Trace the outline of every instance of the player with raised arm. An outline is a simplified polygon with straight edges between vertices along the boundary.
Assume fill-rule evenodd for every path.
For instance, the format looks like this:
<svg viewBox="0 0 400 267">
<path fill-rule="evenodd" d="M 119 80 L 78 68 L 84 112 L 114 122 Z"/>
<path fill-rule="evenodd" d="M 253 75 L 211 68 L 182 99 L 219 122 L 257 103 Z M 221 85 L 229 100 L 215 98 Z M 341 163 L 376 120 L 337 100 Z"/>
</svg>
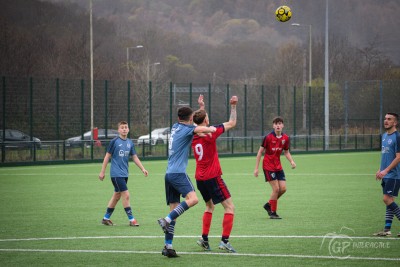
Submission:
<svg viewBox="0 0 400 267">
<path fill-rule="evenodd" d="M 176 222 L 176 219 L 191 207 L 198 203 L 198 199 L 194 188 L 186 172 L 188 161 L 190 147 L 194 135 L 199 133 L 206 134 L 215 132 L 216 128 L 212 126 L 208 127 L 204 126 L 197 126 L 193 125 L 193 110 L 189 107 L 182 107 L 178 109 L 178 122 L 173 125 L 171 131 L 171 136 L 169 142 L 169 151 L 168 164 L 165 176 L 165 183 L 166 201 L 170 208 L 170 213 L 164 218 L 158 219 L 158 223 L 165 234 L 165 245 L 161 254 L 170 258 L 178 256 L 173 248 L 172 244 Z M 180 202 L 180 195 L 186 200 Z"/>
<path fill-rule="evenodd" d="M 282 219 L 276 212 L 278 199 L 286 192 L 286 178 L 281 164 L 280 157 L 283 150 L 285 156 L 293 168 L 297 167 L 289 151 L 290 143 L 289 136 L 282 132 L 284 126 L 282 117 L 277 117 L 273 119 L 273 131 L 264 137 L 256 157 L 256 163 L 254 172 L 254 176 L 258 178 L 259 170 L 259 163 L 264 152 L 263 166 L 262 166 L 265 178 L 265 181 L 269 183 L 272 189 L 269 202 L 264 205 L 264 208 L 268 213 L 271 219 Z"/>
<path fill-rule="evenodd" d="M 102 220 L 102 224 L 109 226 L 113 226 L 114 225 L 110 218 L 118 202 L 122 197 L 122 204 L 128 217 L 130 226 L 139 226 L 139 224 L 134 217 L 130 204 L 130 195 L 127 186 L 129 171 L 128 164 L 130 155 L 135 163 L 147 178 L 148 172 L 143 166 L 137 155 L 133 142 L 127 136 L 129 132 L 129 127 L 127 121 L 122 121 L 118 123 L 119 137 L 114 138 L 110 143 L 103 161 L 101 171 L 98 178 L 103 181 L 105 177 L 105 171 L 110 159 L 111 159 L 111 166 L 110 173 L 111 181 L 114 187 L 114 192 L 108 204 L 106 212 Z"/>
<path fill-rule="evenodd" d="M 400 221 L 400 207 L 396 204 L 395 199 L 398 195 L 400 187 L 400 134 L 397 130 L 397 126 L 399 121 L 399 114 L 390 112 L 385 115 L 384 122 L 384 127 L 386 131 L 382 136 L 381 162 L 379 170 L 376 173 L 376 180 L 381 180 L 381 184 L 383 191 L 383 201 L 386 205 L 385 224 L 384 230 L 373 234 L 376 236 L 391 236 L 391 227 L 394 216 L 396 216 Z M 400 236 L 399 232 L 398 236 Z"/>
<path fill-rule="evenodd" d="M 238 99 L 235 95 L 230 99 L 231 109 L 230 117 L 229 121 L 219 125 L 215 125 L 216 132 L 211 135 L 201 136 L 195 136 L 192 143 L 192 147 L 196 161 L 196 171 L 195 175 L 197 186 L 206 204 L 206 208 L 202 219 L 203 223 L 202 228 L 202 238 L 196 242 L 206 251 L 211 250 L 209 243 L 208 235 L 210 230 L 213 213 L 216 204 L 221 203 L 224 208 L 224 214 L 222 226 L 222 235 L 219 248 L 228 252 L 235 253 L 235 249 L 230 245 L 229 238 L 233 226 L 234 216 L 234 205 L 229 191 L 222 177 L 222 172 L 219 160 L 216 141 L 218 137 L 226 131 L 230 130 L 236 126 L 236 120 L 237 116 L 236 107 Z M 199 102 L 200 109 L 196 111 L 193 117 L 194 123 L 200 126 L 209 126 L 209 119 L 205 109 L 202 95 Z"/>
</svg>

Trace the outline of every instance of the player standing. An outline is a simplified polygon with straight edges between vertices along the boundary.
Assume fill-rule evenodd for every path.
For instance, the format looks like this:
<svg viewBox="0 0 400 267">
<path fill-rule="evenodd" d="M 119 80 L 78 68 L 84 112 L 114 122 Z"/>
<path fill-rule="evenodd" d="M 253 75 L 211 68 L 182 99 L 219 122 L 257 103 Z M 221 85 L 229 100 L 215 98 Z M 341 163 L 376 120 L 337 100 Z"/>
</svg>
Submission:
<svg viewBox="0 0 400 267">
<path fill-rule="evenodd" d="M 206 204 L 206 209 L 203 215 L 202 238 L 196 242 L 206 251 L 211 250 L 209 243 L 208 236 L 211 225 L 213 212 L 216 204 L 221 203 L 224 208 L 224 214 L 222 226 L 222 237 L 218 248 L 232 253 L 236 252 L 229 242 L 229 237 L 233 226 L 234 214 L 234 205 L 229 191 L 222 177 L 222 172 L 219 160 L 216 141 L 218 137 L 226 131 L 228 131 L 236 126 L 236 120 L 237 116 L 236 109 L 238 98 L 234 96 L 230 99 L 231 111 L 229 121 L 219 125 L 215 125 L 216 132 L 211 135 L 202 136 L 196 135 L 193 140 L 192 147 L 196 161 L 196 173 L 195 175 L 197 186 Z M 209 126 L 209 119 L 205 109 L 203 97 L 199 98 L 200 110 L 196 111 L 193 118 L 194 123 L 200 126 Z"/>
<path fill-rule="evenodd" d="M 102 224 L 109 226 L 114 225 L 110 219 L 116 205 L 122 196 L 122 204 L 128 217 L 130 226 L 139 226 L 139 224 L 132 214 L 132 210 L 130 206 L 130 195 L 127 186 L 129 171 L 128 164 L 130 156 L 146 177 L 148 176 L 148 171 L 143 166 L 136 153 L 133 142 L 127 136 L 129 132 L 129 127 L 127 121 L 122 121 L 118 123 L 119 137 L 114 138 L 110 143 L 104 158 L 101 171 L 98 178 L 103 181 L 105 177 L 105 171 L 109 161 L 111 158 L 111 166 L 110 173 L 111 181 L 114 186 L 114 192 L 108 204 L 106 212 L 102 220 Z"/>
<path fill-rule="evenodd" d="M 258 151 L 256 158 L 256 163 L 254 172 L 254 176 L 258 178 L 259 168 L 259 163 L 261 159 L 262 153 L 264 153 L 263 168 L 265 179 L 271 186 L 272 190 L 269 202 L 264 205 L 264 208 L 268 213 L 271 219 L 282 219 L 276 212 L 278 199 L 286 192 L 286 181 L 284 172 L 281 164 L 280 157 L 283 150 L 285 156 L 293 168 L 297 167 L 289 151 L 290 143 L 289 136 L 282 132 L 284 125 L 282 117 L 277 117 L 273 119 L 273 131 L 264 137 L 261 146 Z"/>
<path fill-rule="evenodd" d="M 395 199 L 398 195 L 400 186 L 400 134 L 397 130 L 397 127 L 399 119 L 399 115 L 395 113 L 386 113 L 384 120 L 384 127 L 386 131 L 382 136 L 382 152 L 380 168 L 376 174 L 376 180 L 382 180 L 383 196 L 383 200 L 386 206 L 385 225 L 384 230 L 376 233 L 373 235 L 380 236 L 391 236 L 391 227 L 394 215 L 400 220 L 400 207 L 396 204 Z M 399 232 L 398 236 L 400 236 Z"/>
<path fill-rule="evenodd" d="M 164 218 L 158 219 L 158 222 L 165 234 L 165 245 L 162 251 L 162 255 L 169 257 L 178 257 L 172 245 L 176 220 L 182 214 L 191 207 L 198 203 L 198 199 L 193 186 L 186 172 L 188 161 L 190 147 L 194 134 L 202 133 L 204 134 L 211 133 L 216 131 L 215 127 L 193 126 L 193 110 L 189 107 L 182 107 L 178 109 L 178 122 L 173 125 L 171 131 L 171 136 L 169 142 L 169 151 L 168 164 L 165 176 L 165 188 L 167 205 L 170 207 L 170 213 Z M 179 203 L 181 195 L 186 199 Z"/>
</svg>

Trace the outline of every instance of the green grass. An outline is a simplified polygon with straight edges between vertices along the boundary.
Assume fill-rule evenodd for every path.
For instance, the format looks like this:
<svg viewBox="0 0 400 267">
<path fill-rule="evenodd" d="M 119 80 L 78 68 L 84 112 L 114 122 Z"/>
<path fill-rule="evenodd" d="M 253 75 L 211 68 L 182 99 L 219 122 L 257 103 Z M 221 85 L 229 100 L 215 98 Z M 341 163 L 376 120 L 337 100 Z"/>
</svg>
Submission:
<svg viewBox="0 0 400 267">
<path fill-rule="evenodd" d="M 134 164 L 130 165 L 131 176 L 128 183 L 133 211 L 141 226 L 136 228 L 129 227 L 127 218 L 119 202 L 112 218 L 116 226 L 108 227 L 99 224 L 113 190 L 110 179 L 100 182 L 97 177 L 102 164 L 51 165 L 47 166 L 7 167 L 0 168 L 0 213 L 2 221 L 0 231 L 0 261 L 3 266 L 41 265 L 78 266 L 263 266 L 271 265 L 288 266 L 378 266 L 399 266 L 400 237 L 375 239 L 370 234 L 383 228 L 385 208 L 379 183 L 373 178 L 380 161 L 380 152 L 365 152 L 359 153 L 293 155 L 298 167 L 294 170 L 290 169 L 286 160 L 282 157 L 287 179 L 288 191 L 279 202 L 278 209 L 282 220 L 270 220 L 262 207 L 269 197 L 270 189 L 262 177 L 256 178 L 252 175 L 256 157 L 221 158 L 224 178 L 231 192 L 236 209 L 235 220 L 230 242 L 238 252 L 236 255 L 219 252 L 217 248 L 220 239 L 223 210 L 220 204 L 216 208 L 210 233 L 212 253 L 204 253 L 195 243 L 201 233 L 201 221 L 204 205 L 203 201 L 179 217 L 175 231 L 174 247 L 181 257 L 174 259 L 162 257 L 163 236 L 156 219 L 167 215 L 168 209 L 165 204 L 164 181 L 165 161 L 143 161 L 150 174 L 147 178 L 142 175 Z M 399 221 L 395 218 L 392 229 L 395 235 L 400 231 Z M 190 160 L 188 172 L 193 178 L 194 161 Z M 331 234 L 344 235 L 342 239 L 331 237 Z"/>
</svg>

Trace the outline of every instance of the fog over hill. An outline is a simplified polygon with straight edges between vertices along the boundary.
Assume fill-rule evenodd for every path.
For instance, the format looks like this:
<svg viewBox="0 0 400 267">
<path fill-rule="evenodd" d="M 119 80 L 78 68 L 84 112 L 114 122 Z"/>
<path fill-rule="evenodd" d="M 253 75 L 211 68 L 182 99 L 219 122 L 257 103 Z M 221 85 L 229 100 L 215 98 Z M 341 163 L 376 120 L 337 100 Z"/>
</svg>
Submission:
<svg viewBox="0 0 400 267">
<path fill-rule="evenodd" d="M 198 42 L 218 45 L 229 42 L 251 40 L 267 42 L 277 47 L 287 42 L 293 38 L 300 42 L 307 42 L 308 30 L 291 26 L 292 23 L 298 23 L 306 26 L 311 24 L 313 38 L 324 40 L 325 28 L 325 0 L 289 0 L 285 1 L 267 0 L 220 0 L 216 1 L 202 0 L 152 0 L 148 1 L 134 0 L 93 0 L 93 16 L 101 17 L 118 25 L 119 34 L 134 37 L 138 28 L 152 25 L 164 31 L 187 35 Z M 400 39 L 400 0 L 329 0 L 329 28 L 330 36 L 339 36 L 347 39 L 354 45 L 361 49 L 372 45 L 386 55 L 396 64 L 400 64 L 400 50 L 398 46 Z M 275 20 L 274 12 L 277 7 L 284 4 L 290 6 L 293 13 L 292 19 L 286 23 L 280 23 Z M 71 2 L 76 3 L 87 9 L 89 5 L 89 0 L 54 0 L 50 2 Z"/>
</svg>

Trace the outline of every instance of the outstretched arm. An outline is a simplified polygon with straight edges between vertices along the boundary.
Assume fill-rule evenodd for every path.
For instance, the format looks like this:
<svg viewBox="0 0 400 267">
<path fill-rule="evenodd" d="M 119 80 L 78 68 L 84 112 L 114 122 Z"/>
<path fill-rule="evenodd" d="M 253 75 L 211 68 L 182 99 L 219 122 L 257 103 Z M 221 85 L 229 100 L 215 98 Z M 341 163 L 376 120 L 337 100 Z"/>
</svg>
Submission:
<svg viewBox="0 0 400 267">
<path fill-rule="evenodd" d="M 227 131 L 228 131 L 236 126 L 237 117 L 236 106 L 238 101 L 238 97 L 236 96 L 232 96 L 231 100 L 230 98 L 231 110 L 230 117 L 228 122 L 223 123 L 226 132 Z"/>
<path fill-rule="evenodd" d="M 198 99 L 199 108 L 200 110 L 204 110 L 205 108 L 204 97 L 201 93 Z"/>
</svg>

